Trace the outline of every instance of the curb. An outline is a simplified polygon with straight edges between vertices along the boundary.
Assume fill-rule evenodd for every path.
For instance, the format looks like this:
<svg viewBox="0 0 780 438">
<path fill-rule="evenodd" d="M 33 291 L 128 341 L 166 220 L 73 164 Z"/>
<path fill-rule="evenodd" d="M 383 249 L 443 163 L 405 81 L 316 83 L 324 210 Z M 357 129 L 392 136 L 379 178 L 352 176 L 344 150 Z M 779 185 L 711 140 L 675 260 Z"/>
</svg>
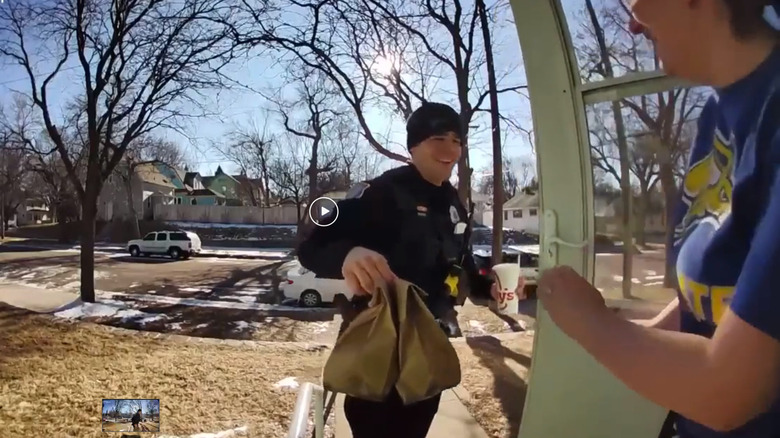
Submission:
<svg viewBox="0 0 780 438">
<path fill-rule="evenodd" d="M 291 250 L 286 252 L 279 252 L 279 257 L 242 254 L 206 253 L 195 254 L 192 258 L 220 258 L 229 259 L 252 260 L 281 260 L 290 259 L 293 251 Z M 0 242 L 0 246 L 6 246 L 9 248 L 13 248 L 37 250 L 64 251 L 80 251 L 80 249 L 74 246 L 64 245 L 47 245 L 35 243 L 26 243 L 23 241 L 15 241 L 11 242 Z M 110 247 L 101 247 L 96 244 L 95 251 L 118 254 L 125 253 L 123 249 L 118 249 L 114 246 Z"/>
</svg>

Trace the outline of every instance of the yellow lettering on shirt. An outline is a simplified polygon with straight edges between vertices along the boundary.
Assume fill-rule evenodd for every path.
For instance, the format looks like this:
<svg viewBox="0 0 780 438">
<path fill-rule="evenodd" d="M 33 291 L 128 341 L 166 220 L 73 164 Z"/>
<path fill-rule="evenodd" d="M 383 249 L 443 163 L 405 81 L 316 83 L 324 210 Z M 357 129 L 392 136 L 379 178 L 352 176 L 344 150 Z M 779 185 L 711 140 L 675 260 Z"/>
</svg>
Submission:
<svg viewBox="0 0 780 438">
<path fill-rule="evenodd" d="M 695 281 L 684 276 L 684 274 L 678 273 L 678 281 L 683 296 L 692 312 L 699 321 L 710 319 L 717 325 L 722 317 L 731 300 L 734 293 L 735 287 L 731 286 L 709 286 Z"/>
</svg>

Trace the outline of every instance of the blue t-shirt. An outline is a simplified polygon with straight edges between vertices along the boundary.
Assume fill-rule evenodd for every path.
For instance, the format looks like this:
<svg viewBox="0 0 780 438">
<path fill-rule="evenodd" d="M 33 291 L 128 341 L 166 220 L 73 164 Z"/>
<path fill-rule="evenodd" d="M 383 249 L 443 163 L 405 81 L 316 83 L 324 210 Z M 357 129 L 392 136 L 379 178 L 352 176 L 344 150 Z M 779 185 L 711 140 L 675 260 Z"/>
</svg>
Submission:
<svg viewBox="0 0 780 438">
<path fill-rule="evenodd" d="M 670 256 L 675 257 L 681 299 L 690 311 L 682 311 L 681 327 L 683 331 L 711 337 L 727 306 L 745 321 L 780 341 L 780 128 L 780 48 L 753 73 L 739 82 L 717 92 L 706 104 L 699 119 L 698 134 L 692 149 L 687 174 L 680 189 L 682 200 L 675 211 L 674 240 Z M 736 430 L 726 433 L 718 433 L 688 419 L 678 418 L 677 426 L 681 438 L 747 437 L 756 438 L 780 438 L 780 404 L 776 404 L 772 410 Z"/>
</svg>

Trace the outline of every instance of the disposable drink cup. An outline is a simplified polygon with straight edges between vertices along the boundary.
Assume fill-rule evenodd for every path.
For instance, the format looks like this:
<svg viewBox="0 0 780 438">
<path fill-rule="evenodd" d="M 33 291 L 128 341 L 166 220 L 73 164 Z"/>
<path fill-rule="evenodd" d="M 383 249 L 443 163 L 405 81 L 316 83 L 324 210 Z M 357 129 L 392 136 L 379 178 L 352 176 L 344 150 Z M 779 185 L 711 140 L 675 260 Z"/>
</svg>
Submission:
<svg viewBox="0 0 780 438">
<path fill-rule="evenodd" d="M 498 294 L 497 307 L 497 312 L 504 315 L 513 314 L 517 314 L 519 310 L 519 298 L 515 292 L 518 285 L 519 278 L 521 271 L 519 264 L 513 263 L 504 263 L 493 266 L 493 270 Z"/>
</svg>

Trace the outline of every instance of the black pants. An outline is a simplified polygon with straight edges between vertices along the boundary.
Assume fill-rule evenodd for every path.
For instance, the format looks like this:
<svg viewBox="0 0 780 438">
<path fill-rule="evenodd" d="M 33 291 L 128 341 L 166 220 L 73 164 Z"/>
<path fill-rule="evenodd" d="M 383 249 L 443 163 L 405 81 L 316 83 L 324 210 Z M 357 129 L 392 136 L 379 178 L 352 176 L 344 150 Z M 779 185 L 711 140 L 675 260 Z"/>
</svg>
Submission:
<svg viewBox="0 0 780 438">
<path fill-rule="evenodd" d="M 436 413 L 439 409 L 440 395 L 405 407 L 395 389 L 384 402 L 377 402 L 362 400 L 346 396 L 344 404 L 345 415 L 349 423 L 354 438 L 425 438 Z"/>
</svg>

